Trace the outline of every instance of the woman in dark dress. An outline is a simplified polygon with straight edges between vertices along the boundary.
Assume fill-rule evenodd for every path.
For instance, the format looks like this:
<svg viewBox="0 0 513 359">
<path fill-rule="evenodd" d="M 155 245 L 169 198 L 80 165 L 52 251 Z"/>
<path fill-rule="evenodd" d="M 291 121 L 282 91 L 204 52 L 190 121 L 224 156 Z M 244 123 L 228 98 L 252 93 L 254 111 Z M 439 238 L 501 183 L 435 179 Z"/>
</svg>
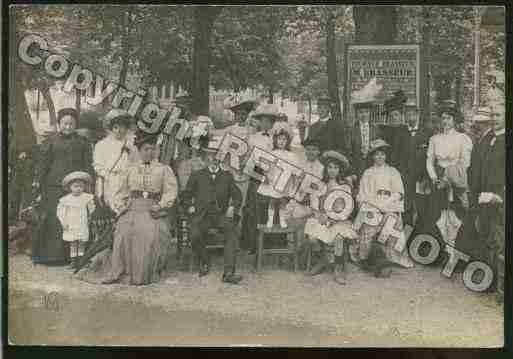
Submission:
<svg viewBox="0 0 513 359">
<path fill-rule="evenodd" d="M 35 167 L 35 181 L 34 186 L 41 194 L 40 212 L 42 216 L 38 230 L 33 240 L 32 259 L 35 264 L 60 265 L 66 264 L 69 259 L 69 250 L 62 238 L 62 229 L 56 214 L 58 201 L 64 194 L 62 186 L 62 180 L 68 174 L 75 171 L 84 171 L 93 176 L 91 147 L 87 140 L 75 132 L 78 120 L 78 116 L 75 110 L 71 108 L 66 108 L 59 111 L 57 117 L 59 132 L 45 141 L 38 149 L 38 155 Z"/>
</svg>

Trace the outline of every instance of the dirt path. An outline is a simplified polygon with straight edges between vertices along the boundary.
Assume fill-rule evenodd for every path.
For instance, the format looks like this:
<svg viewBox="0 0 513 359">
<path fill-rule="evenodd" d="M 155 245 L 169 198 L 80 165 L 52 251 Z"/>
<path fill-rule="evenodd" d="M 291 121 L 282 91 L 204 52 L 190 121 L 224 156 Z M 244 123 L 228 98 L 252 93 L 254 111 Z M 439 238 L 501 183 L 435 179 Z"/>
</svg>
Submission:
<svg viewBox="0 0 513 359">
<path fill-rule="evenodd" d="M 251 273 L 250 260 L 244 261 L 241 271 L 246 277 L 240 287 L 221 284 L 219 271 L 200 279 L 197 275 L 182 272 L 172 273 L 160 283 L 138 287 L 119 285 L 102 286 L 85 283 L 75 279 L 69 270 L 32 265 L 28 257 L 19 255 L 9 258 L 9 335 L 11 342 L 19 344 L 92 345 L 206 345 L 251 344 L 304 346 L 392 346 L 497 347 L 503 344 L 503 320 L 502 307 L 495 302 L 494 296 L 474 293 L 464 288 L 460 278 L 450 280 L 440 275 L 440 269 L 419 266 L 409 270 L 396 270 L 390 280 L 377 279 L 351 266 L 347 286 L 339 286 L 327 275 L 306 278 L 303 273 L 293 273 L 282 270 L 268 270 L 259 274 Z"/>
</svg>

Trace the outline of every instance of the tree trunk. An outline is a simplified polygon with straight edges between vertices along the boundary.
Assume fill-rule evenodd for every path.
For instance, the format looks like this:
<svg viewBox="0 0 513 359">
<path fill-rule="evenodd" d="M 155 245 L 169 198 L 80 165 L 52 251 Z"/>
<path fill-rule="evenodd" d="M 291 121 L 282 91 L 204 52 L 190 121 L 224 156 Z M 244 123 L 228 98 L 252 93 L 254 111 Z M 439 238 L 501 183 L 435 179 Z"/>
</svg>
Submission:
<svg viewBox="0 0 513 359">
<path fill-rule="evenodd" d="M 397 37 L 397 11 L 395 6 L 353 6 L 353 17 L 355 25 L 355 42 L 359 44 L 393 44 Z"/>
<path fill-rule="evenodd" d="M 332 103 L 331 110 L 333 119 L 338 120 L 342 120 L 339 91 L 336 53 L 335 44 L 335 15 L 331 12 L 327 15 L 326 30 L 327 61 L 328 92 Z"/>
<path fill-rule="evenodd" d="M 458 109 L 461 109 L 462 99 L 461 92 L 462 94 L 462 90 L 463 80 L 462 82 L 463 72 L 464 66 L 463 65 L 460 67 L 462 70 L 456 72 L 455 79 L 454 100 L 455 98 L 456 105 Z"/>
<path fill-rule="evenodd" d="M 26 89 L 22 81 L 17 81 L 15 86 L 16 90 L 15 99 L 15 122 L 13 127 L 14 131 L 15 151 L 16 155 L 22 152 L 31 152 L 32 146 L 37 143 L 35 130 L 32 122 L 25 95 Z"/>
<path fill-rule="evenodd" d="M 311 123 L 312 109 L 312 103 L 311 98 L 312 97 L 308 96 L 308 125 L 312 124 Z"/>
<path fill-rule="evenodd" d="M 77 112 L 78 117 L 80 118 L 81 104 L 81 98 L 82 92 L 80 89 L 76 88 L 75 89 L 75 108 Z"/>
<path fill-rule="evenodd" d="M 193 99 L 193 112 L 199 115 L 204 115 L 208 116 L 209 112 L 209 93 L 210 53 L 211 55 L 210 42 L 212 29 L 215 19 L 219 14 L 222 8 L 218 6 L 196 6 L 194 15 L 195 19 L 194 30 L 193 57 L 192 95 Z"/>
<path fill-rule="evenodd" d="M 122 48 L 121 50 L 122 54 L 122 63 L 119 78 L 119 83 L 122 87 L 126 85 L 126 79 L 128 70 L 129 60 L 129 52 L 130 54 L 129 45 L 130 17 L 131 13 L 128 11 L 124 13 L 123 32 L 121 44 Z"/>
<path fill-rule="evenodd" d="M 421 110 L 421 121 L 422 125 L 426 125 L 426 121 L 430 121 L 429 126 L 432 126 L 431 121 L 432 106 L 431 101 L 431 93 L 433 81 L 432 80 L 432 74 L 430 60 L 431 62 L 431 12 L 429 7 L 425 6 L 422 10 L 423 25 L 422 28 L 422 35 L 423 49 L 425 57 L 428 60 L 424 62 L 424 66 L 425 74 L 424 78 L 426 82 L 425 86 L 427 94 L 421 97 L 421 102 L 420 106 Z"/>
<path fill-rule="evenodd" d="M 269 88 L 268 95 L 268 102 L 269 104 L 273 104 L 274 102 L 274 96 L 273 89 L 271 88 Z"/>
</svg>

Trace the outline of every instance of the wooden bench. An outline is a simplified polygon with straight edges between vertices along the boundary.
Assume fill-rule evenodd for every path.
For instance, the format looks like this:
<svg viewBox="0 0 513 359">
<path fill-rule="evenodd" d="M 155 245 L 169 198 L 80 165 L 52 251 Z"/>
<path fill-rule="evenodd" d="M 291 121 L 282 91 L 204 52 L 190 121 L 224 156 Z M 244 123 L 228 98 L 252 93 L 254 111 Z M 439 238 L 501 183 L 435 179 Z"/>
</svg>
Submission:
<svg viewBox="0 0 513 359">
<path fill-rule="evenodd" d="M 260 272 L 262 267 L 262 262 L 263 256 L 272 254 L 293 256 L 293 267 L 294 273 L 298 268 L 298 254 L 299 246 L 296 226 L 291 226 L 284 228 L 278 226 L 268 227 L 263 224 L 257 226 L 258 231 L 257 244 L 256 267 L 256 272 Z M 287 248 L 264 248 L 265 234 L 286 234 L 288 244 Z"/>
</svg>

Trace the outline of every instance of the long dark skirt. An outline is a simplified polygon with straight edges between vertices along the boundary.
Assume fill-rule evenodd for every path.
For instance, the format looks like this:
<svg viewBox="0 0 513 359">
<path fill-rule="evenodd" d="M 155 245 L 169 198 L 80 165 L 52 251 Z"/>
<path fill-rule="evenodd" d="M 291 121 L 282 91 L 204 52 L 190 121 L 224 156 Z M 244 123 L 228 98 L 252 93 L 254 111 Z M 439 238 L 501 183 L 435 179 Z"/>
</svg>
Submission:
<svg viewBox="0 0 513 359">
<path fill-rule="evenodd" d="M 246 204 L 243 210 L 243 214 L 241 234 L 242 237 L 240 242 L 243 249 L 251 251 L 256 250 L 257 237 L 258 235 L 257 225 L 267 223 L 268 215 L 268 209 L 271 201 L 270 197 L 263 196 L 256 192 L 261 182 L 253 179 L 251 179 L 248 188 L 248 192 L 246 198 Z M 271 244 L 271 246 L 283 246 L 286 242 L 286 235 L 277 233 L 279 234 L 267 234 L 266 237 Z M 279 211 L 275 211 L 273 221 L 275 225 L 279 225 Z"/>
<path fill-rule="evenodd" d="M 41 222 L 36 233 L 33 238 L 32 245 L 32 259 L 35 264 L 60 265 L 65 265 L 69 260 L 69 248 L 62 238 L 62 227 L 57 216 L 57 207 L 59 199 L 65 194 L 61 186 L 48 186 L 42 196 L 42 205 L 40 209 L 41 217 Z"/>
<path fill-rule="evenodd" d="M 257 225 L 263 223 L 267 218 L 267 210 L 269 202 L 266 198 L 256 193 L 261 182 L 254 179 L 251 179 L 249 183 L 246 198 L 246 202 L 242 212 L 241 239 L 241 247 L 246 250 L 252 251 L 256 249 L 256 243 L 258 234 L 257 231 Z"/>
</svg>

